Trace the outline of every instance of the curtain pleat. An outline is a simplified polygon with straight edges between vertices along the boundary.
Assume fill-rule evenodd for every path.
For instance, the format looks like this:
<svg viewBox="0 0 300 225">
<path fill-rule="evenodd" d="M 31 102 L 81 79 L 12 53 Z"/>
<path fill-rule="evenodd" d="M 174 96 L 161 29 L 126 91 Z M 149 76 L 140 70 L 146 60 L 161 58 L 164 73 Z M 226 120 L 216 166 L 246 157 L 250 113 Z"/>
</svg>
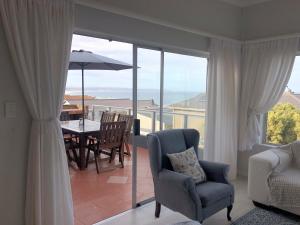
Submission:
<svg viewBox="0 0 300 225">
<path fill-rule="evenodd" d="M 237 160 L 237 130 L 239 94 L 241 45 L 238 43 L 224 40 L 212 39 L 210 45 L 210 55 L 208 65 L 208 79 L 207 83 L 208 97 L 208 101 L 206 117 L 206 135 L 205 142 L 204 159 L 211 161 L 222 162 L 230 165 L 229 178 L 233 180 L 236 176 Z"/>
</svg>

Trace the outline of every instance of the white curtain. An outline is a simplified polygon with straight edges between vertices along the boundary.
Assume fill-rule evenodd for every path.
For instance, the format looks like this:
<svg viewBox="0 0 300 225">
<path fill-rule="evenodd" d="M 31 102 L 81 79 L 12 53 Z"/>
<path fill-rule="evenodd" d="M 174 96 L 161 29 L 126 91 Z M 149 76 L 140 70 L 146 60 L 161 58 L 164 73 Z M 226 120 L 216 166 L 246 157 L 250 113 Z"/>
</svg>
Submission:
<svg viewBox="0 0 300 225">
<path fill-rule="evenodd" d="M 290 78 L 291 73 L 298 46 L 299 38 L 287 38 L 289 39 L 274 40 L 257 43 L 247 43 L 243 45 L 242 62 L 242 79 L 240 108 L 239 137 L 239 150 L 250 150 L 255 143 L 259 143 L 259 139 L 261 134 L 261 130 L 259 120 L 259 115 L 265 113 L 277 103 L 284 91 Z"/>
<path fill-rule="evenodd" d="M 210 54 L 208 68 L 208 80 L 207 84 L 208 96 L 208 100 L 206 124 L 206 133 L 204 157 L 205 160 L 221 162 L 229 164 L 230 166 L 229 178 L 233 180 L 236 176 L 237 166 L 237 149 L 238 145 L 237 140 L 238 135 L 237 132 L 238 127 L 237 125 L 239 94 L 241 45 L 238 43 L 224 40 L 212 39 L 210 45 Z"/>
<path fill-rule="evenodd" d="M 27 225 L 74 225 L 72 199 L 69 175 L 62 134 L 60 124 L 58 119 L 61 111 L 66 79 L 73 30 L 74 8 L 74 2 L 66 0 L 0 0 L 0 13 L 12 58 L 18 79 L 32 116 L 32 125 L 30 135 L 27 178 L 25 219 Z"/>
</svg>

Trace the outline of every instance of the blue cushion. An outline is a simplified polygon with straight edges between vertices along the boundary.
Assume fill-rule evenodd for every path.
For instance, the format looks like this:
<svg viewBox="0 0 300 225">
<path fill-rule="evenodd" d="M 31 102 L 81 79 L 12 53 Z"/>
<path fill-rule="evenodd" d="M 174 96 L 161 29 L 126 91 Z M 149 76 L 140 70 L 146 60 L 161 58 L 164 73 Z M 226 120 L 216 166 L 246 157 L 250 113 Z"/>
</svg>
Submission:
<svg viewBox="0 0 300 225">
<path fill-rule="evenodd" d="M 207 182 L 199 184 L 196 186 L 196 190 L 199 196 L 203 207 L 206 207 L 215 203 L 225 198 L 227 198 L 233 195 L 234 189 L 233 191 L 233 186 L 228 184 L 213 182 Z"/>
</svg>

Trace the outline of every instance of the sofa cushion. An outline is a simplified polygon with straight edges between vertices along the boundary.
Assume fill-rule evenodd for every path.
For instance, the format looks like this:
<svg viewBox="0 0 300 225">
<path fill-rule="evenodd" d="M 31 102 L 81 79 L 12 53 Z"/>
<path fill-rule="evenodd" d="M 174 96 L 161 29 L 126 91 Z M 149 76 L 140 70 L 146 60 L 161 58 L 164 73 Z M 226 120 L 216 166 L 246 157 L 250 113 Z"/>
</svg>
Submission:
<svg viewBox="0 0 300 225">
<path fill-rule="evenodd" d="M 299 169 L 300 167 L 300 141 L 296 141 L 291 144 L 291 145 L 293 156 L 293 160 L 295 164 Z"/>
<path fill-rule="evenodd" d="M 171 162 L 173 168 L 175 172 L 182 173 L 188 176 L 192 177 L 196 184 L 197 183 L 198 183 L 206 181 L 206 175 L 204 171 L 200 165 L 196 154 L 194 148 L 195 147 L 192 147 L 180 153 L 167 154 L 167 155 Z"/>
<path fill-rule="evenodd" d="M 293 157 L 292 151 L 287 149 L 275 148 L 270 150 L 273 151 L 278 158 L 278 162 L 276 166 L 275 167 L 273 172 L 278 173 L 279 173 L 287 169 L 290 165 L 292 161 Z"/>
<path fill-rule="evenodd" d="M 211 205 L 225 198 L 227 198 L 233 195 L 234 191 L 233 186 L 228 184 L 213 182 L 206 182 L 204 183 L 199 184 L 196 186 L 196 190 L 199 196 L 203 207 L 206 207 Z"/>
<path fill-rule="evenodd" d="M 270 190 L 271 202 L 272 204 L 284 207 L 293 208 L 299 208 L 300 206 L 300 172 L 298 168 L 292 168 L 292 167 L 282 172 L 277 174 L 273 174 L 269 177 L 268 182 Z"/>
</svg>

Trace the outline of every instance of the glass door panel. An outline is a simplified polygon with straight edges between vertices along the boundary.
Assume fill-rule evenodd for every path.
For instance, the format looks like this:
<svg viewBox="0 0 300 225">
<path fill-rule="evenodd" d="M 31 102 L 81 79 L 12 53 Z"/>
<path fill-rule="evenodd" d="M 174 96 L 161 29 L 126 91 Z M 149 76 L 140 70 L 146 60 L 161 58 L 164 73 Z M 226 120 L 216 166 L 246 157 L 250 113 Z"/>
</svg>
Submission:
<svg viewBox="0 0 300 225">
<path fill-rule="evenodd" d="M 161 52 L 159 51 L 142 48 L 137 48 L 137 63 L 138 67 L 137 72 L 137 117 L 140 121 L 141 135 L 137 144 L 137 189 L 136 196 L 137 202 L 141 202 L 153 197 L 154 193 L 152 176 L 150 168 L 148 151 L 146 141 L 146 134 L 159 130 L 159 123 L 160 91 L 160 62 Z"/>
<path fill-rule="evenodd" d="M 197 129 L 200 133 L 200 140 L 199 147 L 202 148 L 204 147 L 205 118 L 207 98 L 206 97 L 206 86 L 207 64 L 207 59 L 205 58 L 165 52 L 164 55 L 164 91 L 163 95 L 164 99 L 163 112 L 163 129 L 190 128 Z"/>
</svg>

